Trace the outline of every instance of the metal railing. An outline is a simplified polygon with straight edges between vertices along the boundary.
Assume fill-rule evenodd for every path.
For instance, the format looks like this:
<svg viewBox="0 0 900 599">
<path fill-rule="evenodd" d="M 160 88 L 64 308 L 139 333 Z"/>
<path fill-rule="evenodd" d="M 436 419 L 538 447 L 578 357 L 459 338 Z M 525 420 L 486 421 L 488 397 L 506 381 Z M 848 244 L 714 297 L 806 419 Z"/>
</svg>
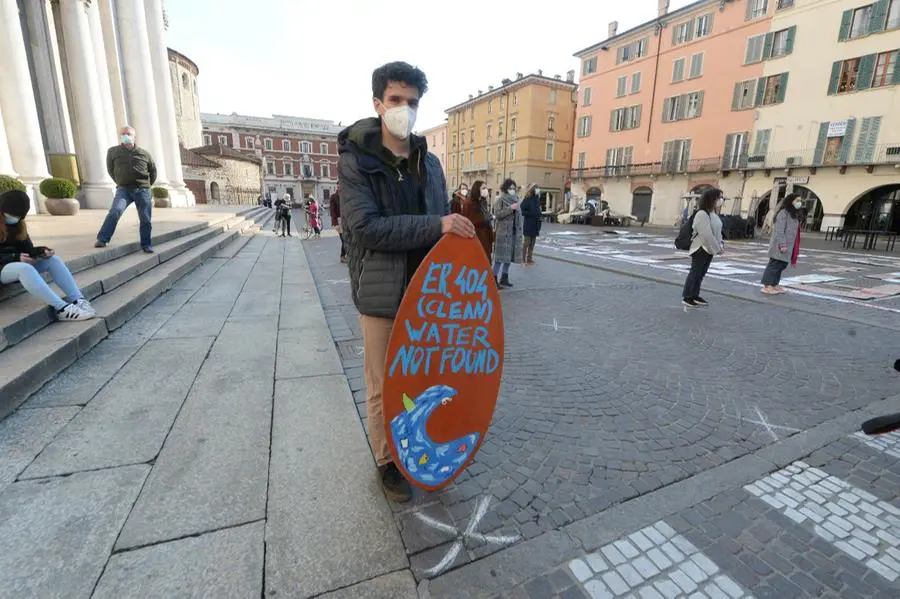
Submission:
<svg viewBox="0 0 900 599">
<path fill-rule="evenodd" d="M 666 174 L 696 173 L 703 172 L 715 172 L 721 169 L 722 157 L 712 157 L 682 161 L 676 161 L 639 163 L 624 165 L 611 165 L 595 167 L 577 168 L 570 171 L 571 177 L 575 179 L 606 177 L 644 176 Z"/>
<path fill-rule="evenodd" d="M 492 167 L 487 163 L 479 163 L 477 164 L 471 164 L 466 166 L 461 169 L 463 173 L 478 172 L 487 172 Z"/>
</svg>

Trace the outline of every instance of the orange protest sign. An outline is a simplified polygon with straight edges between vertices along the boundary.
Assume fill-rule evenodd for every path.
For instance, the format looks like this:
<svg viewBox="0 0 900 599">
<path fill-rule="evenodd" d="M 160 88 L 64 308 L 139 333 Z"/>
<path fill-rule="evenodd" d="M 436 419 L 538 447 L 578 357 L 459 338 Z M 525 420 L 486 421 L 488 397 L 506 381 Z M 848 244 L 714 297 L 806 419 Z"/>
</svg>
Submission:
<svg viewBox="0 0 900 599">
<path fill-rule="evenodd" d="M 504 351 L 504 331 L 500 299 L 486 255 L 479 241 L 447 234 L 429 253 L 412 278 L 395 319 L 387 354 L 383 391 L 384 424 L 389 446 L 395 462 L 412 484 L 425 490 L 433 491 L 448 485 L 473 459 L 484 438 L 491 421 L 500 388 Z"/>
</svg>

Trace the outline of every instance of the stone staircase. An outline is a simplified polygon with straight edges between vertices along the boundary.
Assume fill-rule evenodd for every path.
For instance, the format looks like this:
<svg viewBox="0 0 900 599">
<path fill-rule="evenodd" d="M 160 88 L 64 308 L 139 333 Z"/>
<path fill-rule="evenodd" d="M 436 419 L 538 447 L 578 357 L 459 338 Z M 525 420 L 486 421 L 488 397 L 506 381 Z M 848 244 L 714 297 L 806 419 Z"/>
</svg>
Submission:
<svg viewBox="0 0 900 599">
<path fill-rule="evenodd" d="M 80 322 L 57 322 L 50 307 L 28 294 L 17 284 L 0 286 L 0 419 L 4 418 L 48 381 L 77 360 L 111 332 L 121 326 L 182 277 L 212 256 L 233 257 L 249 240 L 248 234 L 268 225 L 275 212 L 265 207 L 253 207 L 215 221 L 195 224 L 153 236 L 154 254 L 144 254 L 137 241 L 107 248 L 66 262 L 84 294 L 97 310 L 98 318 Z"/>
</svg>

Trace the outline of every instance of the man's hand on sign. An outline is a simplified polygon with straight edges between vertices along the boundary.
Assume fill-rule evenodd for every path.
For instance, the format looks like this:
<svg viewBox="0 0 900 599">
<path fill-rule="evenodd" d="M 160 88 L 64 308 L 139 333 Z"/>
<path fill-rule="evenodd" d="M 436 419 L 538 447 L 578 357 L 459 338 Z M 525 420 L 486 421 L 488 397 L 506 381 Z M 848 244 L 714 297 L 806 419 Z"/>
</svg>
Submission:
<svg viewBox="0 0 900 599">
<path fill-rule="evenodd" d="M 441 230 L 442 234 L 450 233 L 465 238 L 471 238 L 475 236 L 475 227 L 469 219 L 459 214 L 451 214 L 441 218 Z"/>
</svg>

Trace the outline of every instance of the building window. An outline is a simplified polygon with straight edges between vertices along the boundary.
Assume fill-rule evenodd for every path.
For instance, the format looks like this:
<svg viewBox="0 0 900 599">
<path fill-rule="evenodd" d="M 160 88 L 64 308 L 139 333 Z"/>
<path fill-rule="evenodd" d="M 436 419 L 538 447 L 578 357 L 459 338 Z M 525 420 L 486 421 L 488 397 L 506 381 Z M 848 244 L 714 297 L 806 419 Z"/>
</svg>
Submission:
<svg viewBox="0 0 900 599">
<path fill-rule="evenodd" d="M 747 0 L 747 11 L 746 20 L 750 20 L 762 17 L 767 14 L 768 6 L 768 0 Z"/>
<path fill-rule="evenodd" d="M 469 158 L 468 162 L 470 166 L 474 166 L 474 151 L 472 151 L 470 150 L 469 154 Z"/>
<path fill-rule="evenodd" d="M 548 161 L 554 161 L 555 146 L 554 142 L 547 142 L 546 144 L 545 159 Z"/>
<path fill-rule="evenodd" d="M 704 91 L 698 91 L 667 98 L 663 102 L 663 122 L 672 122 L 696 118 L 701 116 L 704 96 Z"/>
<path fill-rule="evenodd" d="M 466 143 L 466 135 L 464 130 L 460 134 L 460 143 L 461 149 Z"/>
<path fill-rule="evenodd" d="M 687 172 L 690 159 L 691 139 L 679 139 L 665 142 L 663 147 L 662 166 L 664 172 Z"/>
<path fill-rule="evenodd" d="M 765 42 L 765 34 L 750 37 L 747 42 L 747 46 L 745 56 L 745 64 L 749 64 L 759 62 L 763 59 L 763 53 Z"/>
<path fill-rule="evenodd" d="M 723 154 L 723 161 L 722 165 L 723 169 L 735 169 L 743 167 L 747 165 L 747 160 L 746 151 L 749 141 L 749 136 L 747 132 L 735 133 L 726 135 L 725 148 Z"/>
<path fill-rule="evenodd" d="M 274 175 L 276 174 L 275 163 L 272 161 L 267 161 L 266 164 L 266 171 L 268 175 Z"/>
<path fill-rule="evenodd" d="M 679 58 L 673 61 L 672 78 L 672 83 L 680 82 L 684 80 L 685 65 L 685 58 Z"/>
<path fill-rule="evenodd" d="M 301 148 L 301 152 L 303 153 L 307 153 L 307 154 L 312 152 L 312 145 L 309 141 L 304 141 L 300 144 Z"/>
<path fill-rule="evenodd" d="M 856 90 L 859 72 L 860 58 L 854 58 L 852 59 L 843 61 L 841 65 L 840 76 L 837 93 L 844 93 Z"/>
<path fill-rule="evenodd" d="M 218 138 L 218 145 L 223 146 L 227 146 L 228 144 L 228 140 L 227 136 L 219 135 Z"/>
<path fill-rule="evenodd" d="M 702 76 L 703 72 L 703 65 L 704 53 L 700 53 L 692 55 L 690 69 L 689 78 L 697 78 Z"/>
<path fill-rule="evenodd" d="M 188 74 L 182 73 L 181 77 L 182 81 L 182 84 L 185 89 L 189 89 L 189 83 L 187 75 Z"/>
<path fill-rule="evenodd" d="M 853 39 L 865 36 L 869 34 L 873 5 L 867 5 L 853 10 L 849 33 L 849 39 Z"/>
<path fill-rule="evenodd" d="M 313 171 L 312 166 L 308 164 L 303 164 L 302 167 L 303 176 L 307 178 L 309 178 L 313 177 Z"/>
<path fill-rule="evenodd" d="M 583 89 L 583 106 L 591 106 L 591 101 L 592 89 L 589 87 Z"/>
<path fill-rule="evenodd" d="M 463 111 L 461 112 L 462 122 L 465 123 L 466 121 L 466 115 L 465 111 Z"/>
<path fill-rule="evenodd" d="M 882 87 L 892 85 L 896 79 L 895 74 L 897 66 L 899 50 L 882 53 L 878 55 L 876 63 L 872 87 Z M 898 0 L 898 5 L 900 5 L 900 0 Z"/>
<path fill-rule="evenodd" d="M 265 150 L 270 151 L 274 150 L 273 149 L 273 140 L 271 139 L 265 139 L 264 142 L 264 146 Z"/>
<path fill-rule="evenodd" d="M 211 135 L 205 134 L 203 136 L 203 142 L 205 146 L 209 146 L 212 145 Z"/>
<path fill-rule="evenodd" d="M 548 131 L 555 131 L 555 116 L 553 115 L 549 115 L 548 118 L 548 126 L 547 124 Z"/>
<path fill-rule="evenodd" d="M 631 84 L 631 94 L 636 94 L 640 92 L 641 86 L 641 72 L 637 72 L 632 75 Z"/>
<path fill-rule="evenodd" d="M 789 29 L 774 32 L 771 53 L 771 57 L 777 57 L 784 56 L 790 53 L 788 43 L 790 31 Z"/>
<path fill-rule="evenodd" d="M 646 37 L 641 39 L 620 47 L 617 50 L 616 65 L 638 59 L 647 55 L 649 42 L 649 38 Z"/>
<path fill-rule="evenodd" d="M 580 117 L 578 123 L 578 128 L 577 133 L 578 137 L 585 137 L 590 136 L 591 132 L 592 124 L 592 116 L 589 115 Z"/>
<path fill-rule="evenodd" d="M 584 152 L 579 152 L 577 160 L 577 168 L 582 169 L 586 168 L 585 167 L 586 159 L 586 153 Z"/>
<path fill-rule="evenodd" d="M 627 167 L 633 163 L 633 146 L 626 147 L 610 148 L 606 152 L 605 175 L 610 176 L 619 176 L 627 174 Z"/>
<path fill-rule="evenodd" d="M 489 147 L 488 146 L 485 150 L 485 161 L 488 166 L 491 162 L 491 152 Z"/>
<path fill-rule="evenodd" d="M 326 143 L 320 143 L 320 154 L 328 154 L 328 144 Z M 433 143 L 433 145 L 437 145 L 435 144 Z"/>
<path fill-rule="evenodd" d="M 492 139 L 492 126 L 491 124 L 487 124 L 486 129 L 486 140 L 489 141 Z"/>
<path fill-rule="evenodd" d="M 470 109 L 470 118 L 473 122 L 475 119 L 475 109 L 474 104 Z"/>
<path fill-rule="evenodd" d="M 694 22 L 694 37 L 699 38 L 704 37 L 710 34 L 712 25 L 713 13 L 707 13 L 709 14 L 702 15 L 696 18 Z"/>
<path fill-rule="evenodd" d="M 688 42 L 692 39 L 694 31 L 693 26 L 695 21 L 691 20 L 677 25 L 673 28 L 673 36 L 672 45 L 674 46 Z"/>
<path fill-rule="evenodd" d="M 517 92 L 514 92 L 513 95 L 513 105 L 516 106 L 518 105 L 518 96 Z"/>
<path fill-rule="evenodd" d="M 753 108 L 755 103 L 755 93 L 757 80 L 753 79 L 736 83 L 734 91 L 732 106 L 732 110 L 741 110 Z"/>
<path fill-rule="evenodd" d="M 494 100 L 489 100 L 488 105 L 488 114 L 490 114 L 492 113 L 493 101 Z"/>
<path fill-rule="evenodd" d="M 290 140 L 282 140 L 282 150 L 286 152 L 290 152 L 291 151 L 291 147 Z"/>
<path fill-rule="evenodd" d="M 764 89 L 762 95 L 762 100 L 761 105 L 763 106 L 775 104 L 783 102 L 785 93 L 785 88 L 787 81 L 787 73 L 765 77 L 764 79 Z"/>
<path fill-rule="evenodd" d="M 611 112 L 610 123 L 610 132 L 616 132 L 626 130 L 635 129 L 640 126 L 641 111 L 642 109 L 641 104 L 632 106 L 616 109 Z"/>
<path fill-rule="evenodd" d="M 320 176 L 323 178 L 331 178 L 330 165 L 329 163 L 321 163 L 320 166 Z"/>
<path fill-rule="evenodd" d="M 285 176 L 292 176 L 293 174 L 293 164 L 290 162 L 284 162 L 283 165 L 283 172 Z"/>
<path fill-rule="evenodd" d="M 252 137 L 249 137 L 245 138 L 245 148 L 248 149 L 253 149 L 254 147 L 254 141 Z"/>
<path fill-rule="evenodd" d="M 456 154 L 452 154 L 454 155 L 451 155 L 451 165 L 452 169 L 456 169 L 457 165 L 457 163 Z"/>
<path fill-rule="evenodd" d="M 470 145 L 474 145 L 475 143 L 475 128 L 471 126 L 470 131 Z"/>
<path fill-rule="evenodd" d="M 497 124 L 498 124 L 498 138 L 501 139 L 504 137 L 504 122 L 503 120 L 499 120 Z"/>
<path fill-rule="evenodd" d="M 515 161 L 516 159 L 516 143 L 512 141 L 509 145 L 508 158 L 509 161 Z"/>
<path fill-rule="evenodd" d="M 457 146 L 457 135 L 454 133 L 452 137 L 452 147 L 454 150 Z"/>
<path fill-rule="evenodd" d="M 503 162 L 503 152 L 504 146 L 502 145 L 498 145 L 497 148 L 497 162 L 499 163 Z"/>
<path fill-rule="evenodd" d="M 597 55 L 583 61 L 582 68 L 582 76 L 587 75 L 595 73 L 597 70 Z"/>
<path fill-rule="evenodd" d="M 621 76 L 617 78 L 616 97 L 622 97 L 626 95 L 627 91 L 627 76 Z"/>
<path fill-rule="evenodd" d="M 778 0 L 777 7 L 776 5 L 776 10 L 781 10 L 793 7 L 794 5 L 794 0 Z"/>
<path fill-rule="evenodd" d="M 557 102 L 557 90 L 555 89 L 550 89 L 549 94 L 549 103 L 552 104 L 556 104 Z"/>
<path fill-rule="evenodd" d="M 900 0 L 891 0 L 887 14 L 886 29 L 892 29 L 900 27 Z"/>
</svg>

